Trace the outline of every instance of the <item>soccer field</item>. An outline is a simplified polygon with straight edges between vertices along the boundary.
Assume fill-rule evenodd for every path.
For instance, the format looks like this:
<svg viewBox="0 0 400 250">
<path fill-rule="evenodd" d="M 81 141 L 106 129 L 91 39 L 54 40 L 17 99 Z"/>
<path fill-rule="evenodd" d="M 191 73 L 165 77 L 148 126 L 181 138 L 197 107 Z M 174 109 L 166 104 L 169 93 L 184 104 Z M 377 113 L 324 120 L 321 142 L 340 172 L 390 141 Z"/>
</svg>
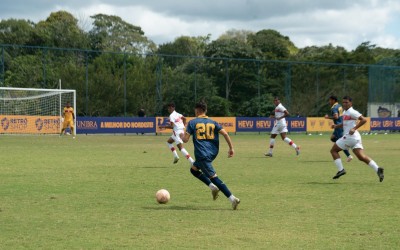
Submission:
<svg viewBox="0 0 400 250">
<path fill-rule="evenodd" d="M 214 202 L 208 188 L 189 173 L 189 163 L 183 158 L 176 164 L 172 164 L 173 157 L 166 145 L 167 136 L 88 136 L 80 135 L 74 140 L 70 137 L 46 136 L 0 136 L 0 249 L 398 249 L 400 245 L 400 170 L 398 166 L 400 159 L 400 134 L 362 136 L 365 152 L 385 169 L 385 179 L 381 184 L 373 169 L 356 159 L 349 163 L 343 162 L 348 174 L 337 180 L 331 180 L 337 171 L 329 152 L 332 145 L 327 134 L 322 136 L 298 134 L 289 135 L 302 149 L 300 156 L 296 157 L 295 151 L 281 140 L 277 140 L 273 158 L 267 158 L 262 154 L 267 150 L 268 134 L 231 135 L 236 153 L 233 158 L 227 158 L 227 146 L 222 137 L 220 153 L 214 164 L 218 174 L 241 201 L 237 211 L 232 210 L 230 202 L 222 195 Z M 169 190 L 171 197 L 169 204 L 161 205 L 155 202 L 155 192 L 162 188 Z M 193 146 L 191 142 L 185 145 L 189 152 L 193 155 Z"/>
</svg>

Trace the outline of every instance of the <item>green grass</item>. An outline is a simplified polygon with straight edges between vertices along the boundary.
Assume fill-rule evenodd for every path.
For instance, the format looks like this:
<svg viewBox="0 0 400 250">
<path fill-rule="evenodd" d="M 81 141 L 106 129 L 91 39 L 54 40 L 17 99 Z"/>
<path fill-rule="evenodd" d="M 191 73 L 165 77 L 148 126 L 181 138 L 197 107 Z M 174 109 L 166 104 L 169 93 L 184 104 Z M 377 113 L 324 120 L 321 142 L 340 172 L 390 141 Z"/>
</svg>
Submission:
<svg viewBox="0 0 400 250">
<path fill-rule="evenodd" d="M 400 159 L 400 134 L 363 136 L 366 153 L 385 169 L 386 179 L 380 183 L 376 174 L 370 167 L 355 159 L 345 166 L 348 174 L 335 181 L 331 178 L 337 171 L 329 152 L 332 145 L 327 134 L 323 136 L 289 135 L 302 149 L 301 155 L 296 158 L 294 150 L 278 139 L 273 159 L 262 156 L 269 140 L 267 135 L 232 135 L 236 156 L 228 160 L 226 143 L 222 139 L 220 155 L 214 163 L 220 177 L 241 201 L 238 210 L 232 211 L 230 202 L 223 196 L 213 202 L 209 189 L 191 175 L 187 161 L 182 158 L 176 165 L 172 164 L 172 155 L 165 144 L 168 136 L 79 136 L 74 141 L 71 137 L 45 136 L 0 136 L 0 249 L 397 249 L 400 244 L 400 170 L 398 166 Z M 171 200 L 166 206 L 155 203 L 155 192 L 162 187 L 171 192 Z M 192 142 L 185 145 L 189 152 L 193 152 Z"/>
</svg>

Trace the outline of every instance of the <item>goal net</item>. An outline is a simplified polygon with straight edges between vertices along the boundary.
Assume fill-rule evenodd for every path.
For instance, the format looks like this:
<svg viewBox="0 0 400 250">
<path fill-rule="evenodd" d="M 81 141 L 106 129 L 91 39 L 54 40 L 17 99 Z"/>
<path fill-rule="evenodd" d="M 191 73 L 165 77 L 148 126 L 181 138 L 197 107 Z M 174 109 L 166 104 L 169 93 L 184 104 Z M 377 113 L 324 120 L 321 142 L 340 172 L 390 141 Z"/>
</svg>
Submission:
<svg viewBox="0 0 400 250">
<path fill-rule="evenodd" d="M 62 122 L 61 123 L 63 109 L 68 101 L 74 109 L 76 108 L 76 90 L 50 89 L 20 88 L 4 87 L 0 87 L 0 134 L 59 134 L 61 130 Z"/>
</svg>

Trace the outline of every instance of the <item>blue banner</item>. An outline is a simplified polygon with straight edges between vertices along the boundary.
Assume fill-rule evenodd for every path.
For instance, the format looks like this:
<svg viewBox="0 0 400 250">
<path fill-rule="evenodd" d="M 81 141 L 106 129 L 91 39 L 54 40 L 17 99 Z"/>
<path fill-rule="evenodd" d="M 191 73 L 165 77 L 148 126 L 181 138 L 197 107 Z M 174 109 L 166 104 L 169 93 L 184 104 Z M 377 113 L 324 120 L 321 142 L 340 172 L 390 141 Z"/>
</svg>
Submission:
<svg viewBox="0 0 400 250">
<path fill-rule="evenodd" d="M 395 117 L 393 118 L 371 118 L 371 120 L 370 124 L 371 130 L 400 130 L 400 117 Z"/>
<path fill-rule="evenodd" d="M 236 117 L 236 132 L 270 132 L 275 124 L 275 118 L 259 117 Z M 304 117 L 294 118 L 286 118 L 289 132 L 306 132 L 306 118 Z"/>
<path fill-rule="evenodd" d="M 76 123 L 77 134 L 88 134 L 111 133 L 156 133 L 156 122 L 155 117 L 98 117 L 77 117 L 77 125 Z"/>
</svg>

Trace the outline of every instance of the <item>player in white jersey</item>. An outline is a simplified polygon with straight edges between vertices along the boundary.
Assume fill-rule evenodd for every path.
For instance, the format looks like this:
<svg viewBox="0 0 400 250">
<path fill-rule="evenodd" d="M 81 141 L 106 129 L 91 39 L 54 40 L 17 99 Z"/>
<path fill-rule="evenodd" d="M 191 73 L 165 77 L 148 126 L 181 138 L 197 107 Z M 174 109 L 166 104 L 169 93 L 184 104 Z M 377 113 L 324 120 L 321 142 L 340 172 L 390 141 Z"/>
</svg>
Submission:
<svg viewBox="0 0 400 250">
<path fill-rule="evenodd" d="M 377 174 L 381 183 L 384 178 L 384 169 L 378 166 L 375 161 L 365 154 L 363 148 L 361 136 L 357 129 L 364 125 L 368 121 L 357 110 L 353 109 L 352 104 L 352 98 L 348 96 L 344 96 L 342 101 L 342 105 L 345 111 L 343 114 L 343 123 L 341 124 L 332 125 L 332 128 L 339 128 L 343 127 L 343 137 L 337 140 L 330 151 L 338 171 L 332 179 L 337 179 L 341 176 L 346 174 L 346 170 L 344 168 L 340 157 L 339 152 L 346 149 L 352 149 L 354 153 L 360 161 L 364 162 L 371 167 L 372 167 Z"/>
<path fill-rule="evenodd" d="M 280 133 L 282 140 L 295 149 L 297 155 L 301 154 L 300 153 L 300 147 L 297 146 L 291 139 L 286 136 L 286 134 L 288 131 L 285 117 L 289 116 L 289 112 L 287 110 L 280 102 L 279 98 L 275 96 L 274 101 L 275 106 L 274 116 L 276 120 L 275 124 L 271 132 L 269 148 L 269 152 L 264 154 L 266 156 L 272 157 L 273 156 L 273 152 L 275 141 L 276 136 Z"/>
<path fill-rule="evenodd" d="M 169 103 L 167 107 L 170 114 L 169 119 L 169 125 L 163 126 L 159 126 L 159 128 L 168 128 L 173 129 L 173 133 L 169 139 L 167 141 L 167 145 L 172 152 L 174 156 L 174 160 L 173 162 L 174 164 L 178 162 L 179 161 L 179 157 L 175 148 L 173 144 L 175 142 L 178 148 L 185 157 L 190 163 L 192 165 L 194 161 L 188 152 L 183 146 L 182 136 L 183 138 L 185 131 L 186 118 L 181 114 L 175 111 L 175 105 L 172 101 L 171 103 Z"/>
</svg>

